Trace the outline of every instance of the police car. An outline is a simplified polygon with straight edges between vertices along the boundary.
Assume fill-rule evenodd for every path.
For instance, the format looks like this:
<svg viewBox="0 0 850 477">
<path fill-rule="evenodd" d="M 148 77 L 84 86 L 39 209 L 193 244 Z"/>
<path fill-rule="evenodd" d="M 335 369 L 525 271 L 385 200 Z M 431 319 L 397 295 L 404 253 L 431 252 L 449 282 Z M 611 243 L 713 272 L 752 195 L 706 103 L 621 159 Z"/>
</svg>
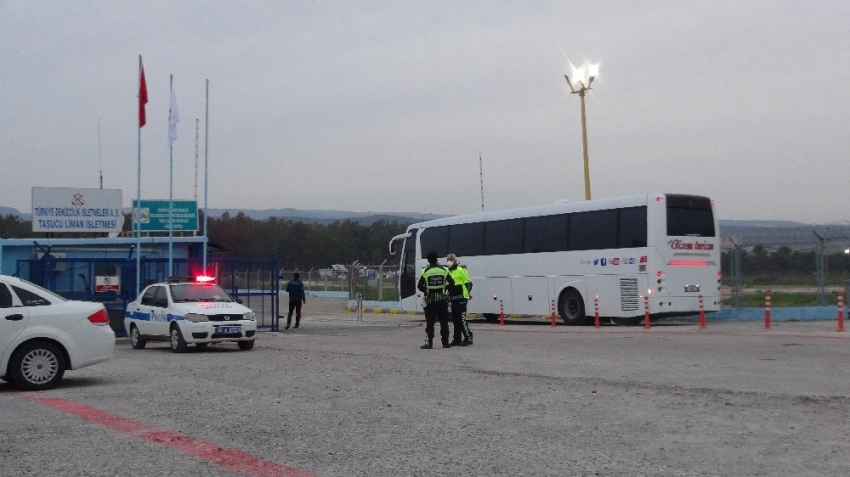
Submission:
<svg viewBox="0 0 850 477">
<path fill-rule="evenodd" d="M 135 300 L 129 303 L 126 309 L 124 322 L 133 349 L 143 349 L 148 340 L 169 341 L 172 352 L 185 352 L 189 343 L 201 348 L 211 344 L 226 342 L 236 342 L 241 350 L 253 349 L 257 326 L 254 312 L 241 304 L 241 300 L 235 300 L 221 287 L 204 276 L 195 280 L 183 279 L 170 279 L 166 282 L 152 284 L 145 288 Z"/>
</svg>

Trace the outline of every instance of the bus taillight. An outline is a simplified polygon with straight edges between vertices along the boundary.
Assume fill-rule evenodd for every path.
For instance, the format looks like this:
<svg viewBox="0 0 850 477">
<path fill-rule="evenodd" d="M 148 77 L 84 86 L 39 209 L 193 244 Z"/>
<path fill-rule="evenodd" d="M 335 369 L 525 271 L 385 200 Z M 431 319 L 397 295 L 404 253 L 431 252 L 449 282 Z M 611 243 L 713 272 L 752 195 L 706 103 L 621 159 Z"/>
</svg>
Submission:
<svg viewBox="0 0 850 477">
<path fill-rule="evenodd" d="M 712 262 L 701 260 L 671 260 L 667 265 L 676 266 L 707 266 Z"/>
</svg>

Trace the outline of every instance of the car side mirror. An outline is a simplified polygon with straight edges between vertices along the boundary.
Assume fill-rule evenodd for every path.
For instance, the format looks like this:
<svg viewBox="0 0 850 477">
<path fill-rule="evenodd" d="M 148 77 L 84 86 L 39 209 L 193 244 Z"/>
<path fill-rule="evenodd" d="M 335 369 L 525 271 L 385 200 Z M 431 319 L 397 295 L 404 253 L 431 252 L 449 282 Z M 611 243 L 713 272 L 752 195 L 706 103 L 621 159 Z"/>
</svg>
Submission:
<svg viewBox="0 0 850 477">
<path fill-rule="evenodd" d="M 242 304 L 243 302 L 244 301 L 240 298 L 237 298 L 236 301 L 238 304 Z"/>
</svg>

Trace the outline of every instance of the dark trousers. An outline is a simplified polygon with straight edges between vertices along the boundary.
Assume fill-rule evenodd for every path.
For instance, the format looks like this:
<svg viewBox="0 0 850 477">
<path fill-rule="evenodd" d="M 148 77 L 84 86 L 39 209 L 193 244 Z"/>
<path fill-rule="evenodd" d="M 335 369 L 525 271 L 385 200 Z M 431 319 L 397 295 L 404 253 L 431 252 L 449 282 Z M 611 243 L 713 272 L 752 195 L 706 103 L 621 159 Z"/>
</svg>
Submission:
<svg viewBox="0 0 850 477">
<path fill-rule="evenodd" d="M 287 320 L 287 327 L 291 324 L 291 320 L 293 315 L 293 311 L 295 311 L 296 321 L 295 323 L 296 327 L 299 326 L 301 315 L 302 299 L 290 299 L 289 304 Z"/>
<path fill-rule="evenodd" d="M 467 300 L 464 299 L 460 300 L 451 300 L 451 313 L 453 324 L 453 342 L 472 341 L 472 334 L 468 326 L 466 318 L 467 304 Z"/>
<path fill-rule="evenodd" d="M 440 325 L 440 332 L 442 343 L 449 344 L 448 305 L 448 301 L 441 301 L 436 303 L 426 305 L 424 311 L 426 322 L 426 335 L 428 344 L 433 344 L 435 321 L 439 319 Z"/>
</svg>

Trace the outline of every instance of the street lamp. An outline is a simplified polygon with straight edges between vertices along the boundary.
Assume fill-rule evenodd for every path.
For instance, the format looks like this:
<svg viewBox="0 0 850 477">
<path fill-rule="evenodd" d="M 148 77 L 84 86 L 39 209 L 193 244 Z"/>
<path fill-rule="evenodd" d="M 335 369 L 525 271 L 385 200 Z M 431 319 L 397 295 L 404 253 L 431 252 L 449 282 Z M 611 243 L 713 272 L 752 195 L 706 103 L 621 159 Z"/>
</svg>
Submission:
<svg viewBox="0 0 850 477">
<path fill-rule="evenodd" d="M 572 67 L 573 82 L 568 75 L 564 75 L 567 82 L 571 90 L 572 94 L 578 94 L 580 98 L 581 110 L 582 135 L 584 166 L 585 192 L 586 200 L 591 200 L 587 138 L 587 131 L 585 107 L 585 93 L 590 90 L 592 82 L 598 74 L 598 65 L 586 63 L 579 68 Z"/>
</svg>

